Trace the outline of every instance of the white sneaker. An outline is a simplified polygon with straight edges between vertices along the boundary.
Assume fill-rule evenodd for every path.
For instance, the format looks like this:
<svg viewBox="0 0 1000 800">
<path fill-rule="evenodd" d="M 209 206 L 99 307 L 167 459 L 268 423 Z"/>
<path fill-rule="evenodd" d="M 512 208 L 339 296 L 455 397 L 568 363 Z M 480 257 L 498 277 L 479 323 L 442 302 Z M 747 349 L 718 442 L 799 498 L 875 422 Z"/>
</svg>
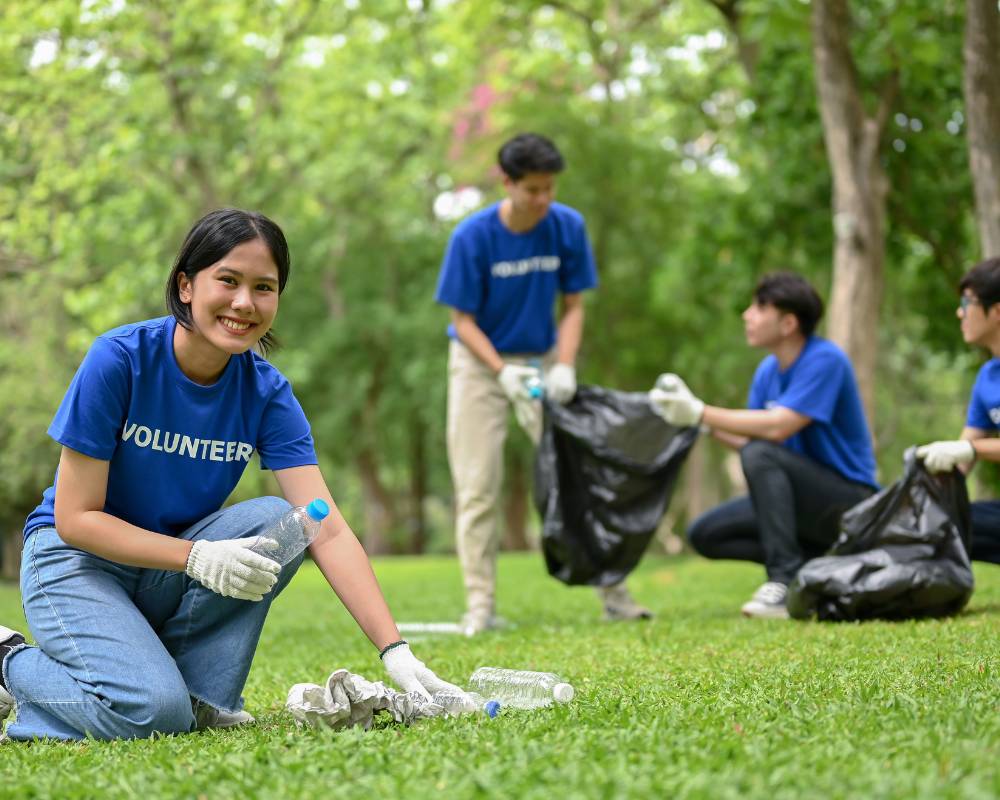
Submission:
<svg viewBox="0 0 1000 800">
<path fill-rule="evenodd" d="M 485 631 L 501 629 L 508 626 L 506 620 L 487 610 L 466 611 L 461 620 L 460 626 L 464 634 L 469 637 L 474 636 Z"/>
<path fill-rule="evenodd" d="M 786 604 L 788 589 L 786 585 L 778 582 L 768 581 L 761 586 L 754 594 L 751 600 L 742 606 L 741 611 L 744 616 L 760 618 L 788 619 L 789 615 Z"/>
<path fill-rule="evenodd" d="M 0 626 L 0 663 L 11 648 L 24 644 L 25 640 L 24 636 L 19 632 L 4 626 Z M 15 698 L 0 684 L 0 725 L 9 716 L 15 705 Z"/>
<path fill-rule="evenodd" d="M 636 603 L 624 582 L 611 586 L 595 588 L 604 605 L 604 620 L 609 621 L 621 621 L 647 619 L 652 619 L 654 615 L 649 609 Z"/>
<path fill-rule="evenodd" d="M 214 728 L 226 728 L 255 723 L 255 718 L 246 711 L 230 712 L 218 709 L 206 703 L 196 700 L 192 700 L 192 709 L 195 715 L 196 725 L 195 730 L 199 731 Z"/>
</svg>

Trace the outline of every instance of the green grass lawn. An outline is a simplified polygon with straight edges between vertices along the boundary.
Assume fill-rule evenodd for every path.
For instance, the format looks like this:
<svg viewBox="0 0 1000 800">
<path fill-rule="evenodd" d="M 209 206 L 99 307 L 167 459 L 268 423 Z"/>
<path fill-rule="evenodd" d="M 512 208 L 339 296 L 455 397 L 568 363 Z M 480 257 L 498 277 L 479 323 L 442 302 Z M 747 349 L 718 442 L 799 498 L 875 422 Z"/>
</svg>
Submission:
<svg viewBox="0 0 1000 800">
<path fill-rule="evenodd" d="M 648 559 L 630 581 L 637 597 L 658 612 L 653 623 L 602 624 L 596 597 L 588 588 L 567 589 L 546 576 L 539 556 L 519 553 L 501 559 L 500 611 L 516 627 L 474 638 L 441 637 L 412 641 L 415 652 L 443 677 L 462 683 L 477 665 L 494 665 L 556 671 L 575 685 L 578 697 L 567 706 L 530 712 L 507 711 L 494 721 L 481 716 L 425 721 L 407 729 L 384 723 L 371 732 L 298 729 L 282 709 L 286 692 L 293 682 L 322 682 L 331 670 L 342 666 L 375 680 L 384 677 L 376 655 L 311 564 L 306 565 L 272 609 L 245 694 L 257 726 L 154 740 L 102 743 L 10 745 L 0 747 L 0 797 L 35 798 L 328 798 L 521 797 L 525 798 L 712 797 L 1000 797 L 1000 567 L 976 565 L 977 590 L 967 610 L 957 620 L 846 625 L 744 620 L 737 610 L 763 577 L 757 566 L 686 559 Z M 455 620 L 462 609 L 458 565 L 450 558 L 377 560 L 376 569 L 399 621 Z M 17 590 L 0 586 L 0 622 L 23 624 Z"/>
</svg>

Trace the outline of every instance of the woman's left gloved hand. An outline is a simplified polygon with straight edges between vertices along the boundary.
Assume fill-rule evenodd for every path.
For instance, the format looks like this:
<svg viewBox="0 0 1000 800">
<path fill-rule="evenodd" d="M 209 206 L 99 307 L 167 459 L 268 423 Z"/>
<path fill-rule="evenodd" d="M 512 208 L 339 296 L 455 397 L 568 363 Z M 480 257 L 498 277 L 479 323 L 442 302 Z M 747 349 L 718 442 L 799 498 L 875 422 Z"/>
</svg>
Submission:
<svg viewBox="0 0 1000 800">
<path fill-rule="evenodd" d="M 441 679 L 421 661 L 413 655 L 408 644 L 403 640 L 385 647 L 380 654 L 386 670 L 394 683 L 406 692 L 417 692 L 429 699 L 437 692 L 445 690 L 463 692 L 460 688 Z"/>
</svg>

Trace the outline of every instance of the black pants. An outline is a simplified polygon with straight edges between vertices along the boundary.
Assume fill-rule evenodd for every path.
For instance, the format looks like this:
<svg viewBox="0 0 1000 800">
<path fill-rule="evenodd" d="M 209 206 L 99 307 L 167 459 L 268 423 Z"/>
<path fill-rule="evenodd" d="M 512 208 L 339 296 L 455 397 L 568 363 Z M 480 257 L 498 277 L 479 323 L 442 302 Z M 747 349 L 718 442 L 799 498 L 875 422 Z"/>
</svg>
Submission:
<svg viewBox="0 0 1000 800">
<path fill-rule="evenodd" d="M 988 562 L 1000 565 L 1000 501 L 979 501 L 971 504 L 972 531 L 971 560 Z"/>
<path fill-rule="evenodd" d="M 846 479 L 836 472 L 814 460 L 793 452 L 779 444 L 761 440 L 753 440 L 740 450 L 742 468 L 747 481 L 750 495 L 725 502 L 696 519 L 688 530 L 688 542 L 699 553 L 707 558 L 745 560 L 765 564 L 769 580 L 789 584 L 805 561 L 823 554 L 837 537 L 842 513 L 873 493 L 872 487 Z M 1000 517 L 1000 503 L 996 514 Z"/>
</svg>

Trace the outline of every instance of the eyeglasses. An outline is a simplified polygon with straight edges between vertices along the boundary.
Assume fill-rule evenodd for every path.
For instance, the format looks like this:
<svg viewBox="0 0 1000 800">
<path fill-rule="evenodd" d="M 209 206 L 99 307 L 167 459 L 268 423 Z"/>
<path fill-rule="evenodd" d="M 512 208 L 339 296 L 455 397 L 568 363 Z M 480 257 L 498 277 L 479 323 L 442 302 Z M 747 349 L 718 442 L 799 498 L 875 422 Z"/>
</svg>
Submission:
<svg viewBox="0 0 1000 800">
<path fill-rule="evenodd" d="M 979 305 L 980 303 L 978 299 L 974 297 L 967 295 L 961 295 L 959 303 L 959 307 L 963 313 L 966 311 L 970 305 Z"/>
</svg>

